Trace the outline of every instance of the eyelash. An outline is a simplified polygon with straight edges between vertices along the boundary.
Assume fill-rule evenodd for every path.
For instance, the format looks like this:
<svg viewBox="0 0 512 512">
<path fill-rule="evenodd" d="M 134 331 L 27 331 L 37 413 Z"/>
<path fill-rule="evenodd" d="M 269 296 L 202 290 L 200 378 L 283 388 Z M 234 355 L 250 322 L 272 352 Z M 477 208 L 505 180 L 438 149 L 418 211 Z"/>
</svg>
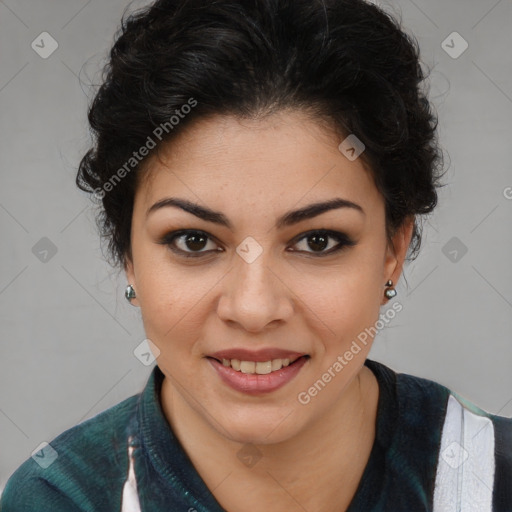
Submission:
<svg viewBox="0 0 512 512">
<path fill-rule="evenodd" d="M 328 238 L 332 238 L 338 240 L 338 245 L 326 252 L 317 253 L 308 251 L 291 251 L 294 252 L 305 252 L 316 257 L 325 257 L 338 252 L 347 247 L 351 247 L 357 244 L 347 235 L 340 232 L 322 229 L 318 229 L 307 232 L 294 239 L 294 245 L 314 235 L 323 235 Z M 186 258 L 200 258 L 212 251 L 201 251 L 189 252 L 176 248 L 173 244 L 176 239 L 193 234 L 203 235 L 210 240 L 213 238 L 205 232 L 200 230 L 182 230 L 166 234 L 159 242 L 162 245 L 166 245 L 175 253 Z"/>
</svg>

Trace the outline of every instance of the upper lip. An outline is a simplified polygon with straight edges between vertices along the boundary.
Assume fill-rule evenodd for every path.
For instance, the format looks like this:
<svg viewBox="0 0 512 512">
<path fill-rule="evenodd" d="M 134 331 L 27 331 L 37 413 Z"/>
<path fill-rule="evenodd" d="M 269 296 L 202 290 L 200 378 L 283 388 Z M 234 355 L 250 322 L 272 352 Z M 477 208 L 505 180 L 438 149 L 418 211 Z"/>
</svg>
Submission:
<svg viewBox="0 0 512 512">
<path fill-rule="evenodd" d="M 219 360 L 226 359 L 235 359 L 245 361 L 263 362 L 276 359 L 289 359 L 291 362 L 307 354 L 293 351 L 271 348 L 256 350 L 250 350 L 242 348 L 235 348 L 215 352 L 208 355 L 208 356 Z"/>
</svg>

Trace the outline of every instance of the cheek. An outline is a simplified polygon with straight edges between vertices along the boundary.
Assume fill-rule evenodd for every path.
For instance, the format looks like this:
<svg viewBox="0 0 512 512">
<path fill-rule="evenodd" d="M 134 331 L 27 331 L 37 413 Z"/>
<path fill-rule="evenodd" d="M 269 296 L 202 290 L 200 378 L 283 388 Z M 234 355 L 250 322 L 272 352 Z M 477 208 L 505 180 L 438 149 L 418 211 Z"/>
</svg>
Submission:
<svg viewBox="0 0 512 512">
<path fill-rule="evenodd" d="M 180 280 L 164 274 L 150 274 L 144 279 L 141 288 L 140 308 L 145 328 L 148 336 L 153 335 L 162 342 L 166 343 L 178 334 L 183 335 L 183 331 L 194 312 L 194 305 L 199 306 L 200 297 L 194 287 L 184 286 Z"/>
<path fill-rule="evenodd" d="M 359 281 L 355 283 L 343 283 L 343 289 L 335 289 L 325 300 L 325 313 L 320 313 L 321 317 L 326 319 L 324 323 L 330 327 L 331 335 L 324 338 L 328 343 L 329 351 L 334 350 L 347 345 L 369 326 L 376 322 L 380 309 L 380 300 L 379 290 L 373 282 Z"/>
<path fill-rule="evenodd" d="M 140 258 L 137 276 L 139 304 L 146 336 L 158 346 L 161 352 L 159 364 L 170 365 L 176 369 L 176 365 L 186 357 L 195 356 L 196 342 L 201 338 L 202 326 L 209 312 L 207 308 L 212 306 L 209 302 L 216 281 L 214 273 L 200 272 L 196 269 L 188 268 L 180 268 L 175 265 L 171 265 L 166 257 L 149 259 Z"/>
<path fill-rule="evenodd" d="M 186 310 L 187 303 L 190 299 L 190 293 L 185 293 L 185 287 L 183 283 L 186 278 L 184 274 L 176 271 L 170 263 L 170 259 L 165 248 L 155 243 L 146 236 L 133 236 L 133 246 L 134 266 L 136 270 L 137 296 L 139 300 L 143 320 L 153 326 L 157 327 L 161 324 L 162 328 L 173 322 L 173 317 L 182 317 Z"/>
<path fill-rule="evenodd" d="M 332 355 L 350 345 L 357 336 L 375 323 L 379 316 L 384 287 L 382 280 L 383 265 L 382 259 L 377 251 L 366 253 L 361 252 L 356 257 L 346 260 L 346 264 L 330 274 L 321 287 L 313 288 L 312 283 L 304 283 L 303 296 L 307 298 L 307 304 L 320 321 L 315 320 L 316 324 L 321 326 L 324 350 Z M 311 291 L 316 288 L 316 292 Z"/>
<path fill-rule="evenodd" d="M 180 328 L 180 322 L 184 319 L 194 299 L 194 288 L 185 286 L 186 276 L 172 271 L 172 267 L 160 256 L 164 251 L 155 251 L 141 250 L 134 256 L 136 268 L 137 294 L 144 326 L 147 336 L 158 344 L 166 343 L 175 336 L 175 331 Z"/>
<path fill-rule="evenodd" d="M 143 324 L 145 335 L 158 347 L 157 364 L 176 380 L 176 384 L 189 382 L 193 375 L 192 366 L 182 364 L 194 355 L 194 349 L 198 336 L 197 328 L 192 325 L 194 311 L 192 297 L 179 287 L 174 286 L 163 280 L 156 282 L 146 281 L 144 286 L 148 291 L 140 305 Z"/>
</svg>

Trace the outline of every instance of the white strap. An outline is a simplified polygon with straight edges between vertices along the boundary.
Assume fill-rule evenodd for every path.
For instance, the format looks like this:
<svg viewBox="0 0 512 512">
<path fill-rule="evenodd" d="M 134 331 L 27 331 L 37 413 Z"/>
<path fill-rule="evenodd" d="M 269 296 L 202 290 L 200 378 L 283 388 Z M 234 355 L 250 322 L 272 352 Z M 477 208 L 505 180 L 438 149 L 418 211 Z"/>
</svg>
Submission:
<svg viewBox="0 0 512 512">
<path fill-rule="evenodd" d="M 434 493 L 434 512 L 492 512 L 493 489 L 495 466 L 494 447 L 495 443 L 493 422 L 488 418 L 472 412 L 462 405 L 454 396 L 450 395 L 448 401 L 446 415 L 442 433 Z"/>
<path fill-rule="evenodd" d="M 130 446 L 132 438 L 130 437 L 128 441 L 129 446 L 128 447 L 129 467 L 128 476 L 123 487 L 122 504 L 121 512 L 141 512 L 137 489 L 137 486 L 134 468 L 133 452 L 134 448 Z"/>
</svg>

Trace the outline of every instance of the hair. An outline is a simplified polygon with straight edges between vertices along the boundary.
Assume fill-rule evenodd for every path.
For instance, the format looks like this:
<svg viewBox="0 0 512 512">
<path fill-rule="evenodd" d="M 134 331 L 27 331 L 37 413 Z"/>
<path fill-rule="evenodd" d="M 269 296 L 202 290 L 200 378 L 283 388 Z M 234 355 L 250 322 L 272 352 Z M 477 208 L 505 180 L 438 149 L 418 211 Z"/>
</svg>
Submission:
<svg viewBox="0 0 512 512">
<path fill-rule="evenodd" d="M 100 200 L 97 221 L 101 236 L 107 243 L 111 263 L 123 265 L 131 255 L 131 225 L 134 197 L 146 158 L 133 157 L 138 148 L 167 144 L 195 120 L 216 115 L 231 115 L 240 118 L 260 118 L 288 109 L 303 111 L 320 122 L 326 122 L 345 137 L 354 133 L 366 148 L 359 158 L 370 170 L 377 188 L 385 199 L 386 229 L 388 237 L 410 217 L 415 218 L 408 259 L 417 257 L 421 242 L 421 225 L 416 216 L 430 213 L 437 204 L 436 188 L 440 186 L 442 154 L 437 142 L 437 119 L 421 85 L 426 78 L 420 64 L 418 40 L 401 30 L 401 22 L 378 7 L 362 0 L 191 0 L 159 0 L 130 14 L 125 10 L 102 76 L 101 84 L 87 113 L 94 143 L 80 162 L 76 180 L 78 187 Z"/>
</svg>

